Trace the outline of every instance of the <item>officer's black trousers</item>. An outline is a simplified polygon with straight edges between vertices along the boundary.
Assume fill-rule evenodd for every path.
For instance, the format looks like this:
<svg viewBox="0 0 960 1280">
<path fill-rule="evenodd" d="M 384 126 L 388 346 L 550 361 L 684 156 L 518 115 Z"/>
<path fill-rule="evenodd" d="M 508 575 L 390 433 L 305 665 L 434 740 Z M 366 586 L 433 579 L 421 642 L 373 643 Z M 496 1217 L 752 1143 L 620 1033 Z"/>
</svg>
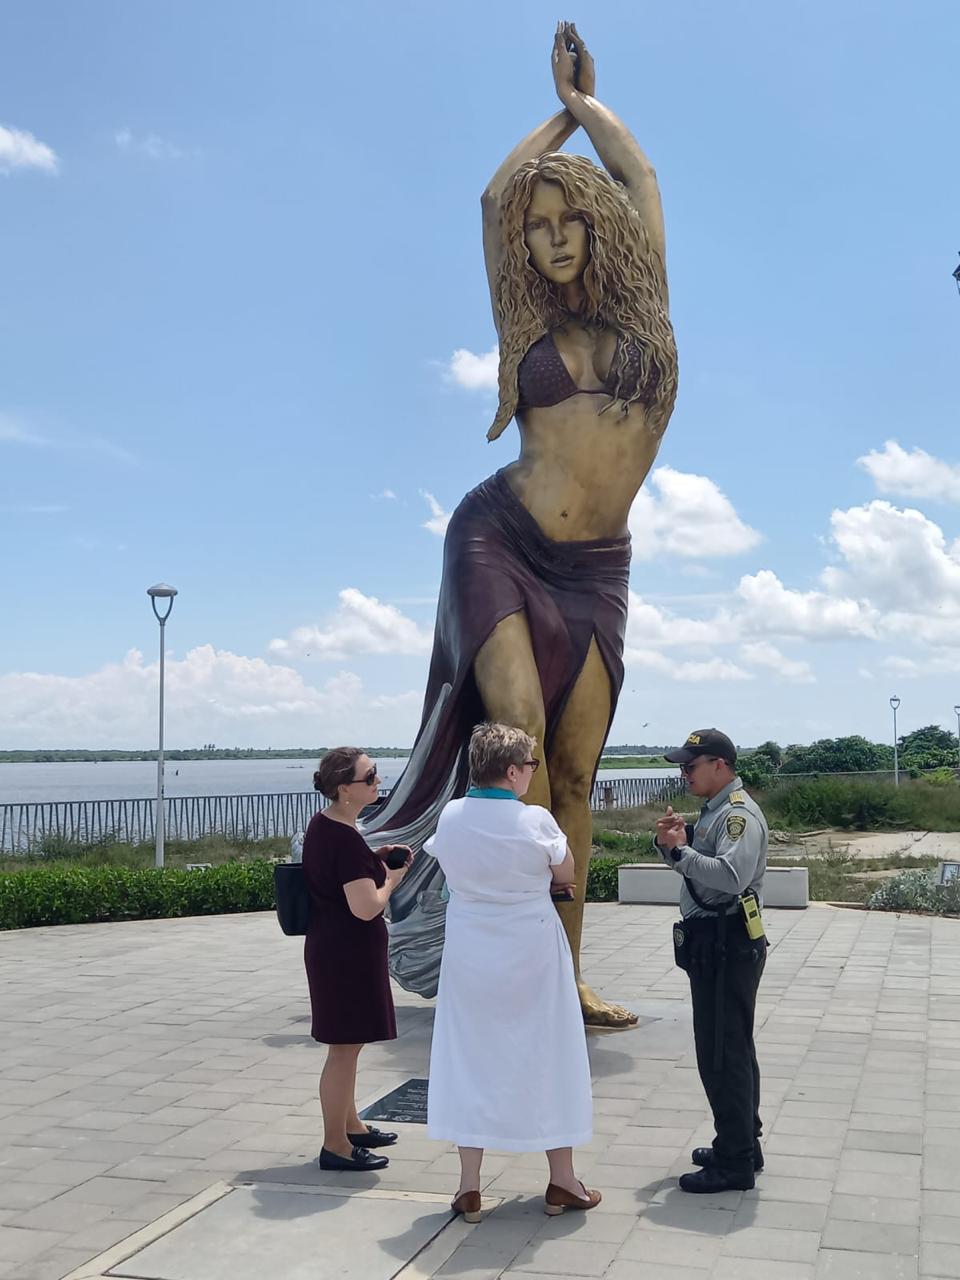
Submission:
<svg viewBox="0 0 960 1280">
<path fill-rule="evenodd" d="M 719 1071 L 714 1069 L 715 1039 L 717 1020 L 717 970 L 711 966 L 690 969 L 695 1043 L 699 1073 L 713 1114 L 717 1134 L 713 1144 L 716 1164 L 737 1176 L 753 1176 L 754 1148 L 762 1129 L 759 1113 L 760 1075 L 753 1038 L 755 1008 L 758 986 L 765 962 L 765 952 L 748 942 L 741 925 L 734 923 L 728 940 L 723 971 L 722 1060 Z"/>
</svg>

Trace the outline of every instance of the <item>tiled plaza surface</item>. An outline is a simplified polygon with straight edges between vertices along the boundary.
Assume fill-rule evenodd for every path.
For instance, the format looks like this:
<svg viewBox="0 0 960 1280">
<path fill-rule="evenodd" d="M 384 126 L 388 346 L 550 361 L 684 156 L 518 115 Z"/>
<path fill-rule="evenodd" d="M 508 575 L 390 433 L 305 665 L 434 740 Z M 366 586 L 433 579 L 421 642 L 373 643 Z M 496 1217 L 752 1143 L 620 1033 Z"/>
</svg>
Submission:
<svg viewBox="0 0 960 1280">
<path fill-rule="evenodd" d="M 589 906 L 584 946 L 587 977 L 606 994 L 652 1019 L 631 1032 L 590 1034 L 596 1120 L 593 1144 L 580 1152 L 579 1169 L 605 1197 L 596 1212 L 551 1219 L 541 1213 L 545 1171 L 541 1156 L 488 1156 L 484 1192 L 496 1206 L 476 1229 L 457 1228 L 461 1242 L 434 1274 L 466 1280 L 537 1275 L 635 1280 L 862 1280 L 960 1277 L 960 922 L 827 908 L 767 913 L 773 947 L 761 989 L 758 1043 L 764 1086 L 766 1168 L 753 1192 L 691 1198 L 675 1187 L 693 1146 L 713 1136 L 693 1060 L 686 978 L 673 967 L 670 933 L 674 907 Z M 315 1168 L 320 1121 L 315 1086 L 324 1051 L 311 1040 L 299 941 L 283 938 L 270 914 L 0 932 L 0 1278 L 57 1280 L 217 1182 L 347 1185 Z M 368 1102 L 410 1077 L 426 1075 L 432 1005 L 398 991 L 400 1038 L 361 1055 L 360 1098 Z M 409 1125 L 384 1175 L 354 1177 L 349 1186 L 449 1195 L 457 1186 L 456 1154 Z M 316 1214 L 316 1250 L 321 1254 L 337 1213 Z M 377 1232 L 377 1201 L 370 1197 L 369 1231 Z"/>
</svg>

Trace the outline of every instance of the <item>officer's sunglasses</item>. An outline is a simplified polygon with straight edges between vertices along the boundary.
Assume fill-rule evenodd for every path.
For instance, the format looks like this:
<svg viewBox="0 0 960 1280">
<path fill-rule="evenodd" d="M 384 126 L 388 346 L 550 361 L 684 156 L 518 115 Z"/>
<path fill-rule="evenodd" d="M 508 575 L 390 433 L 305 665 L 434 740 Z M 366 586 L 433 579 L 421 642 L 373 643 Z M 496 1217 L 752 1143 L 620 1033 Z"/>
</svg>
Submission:
<svg viewBox="0 0 960 1280">
<path fill-rule="evenodd" d="M 701 763 L 706 762 L 715 762 L 720 758 L 716 757 L 699 756 L 688 764 L 681 765 L 681 772 L 683 776 L 690 777 Z"/>
<path fill-rule="evenodd" d="M 348 781 L 343 785 L 348 785 L 363 784 L 371 787 L 378 779 L 377 769 L 373 767 L 366 774 L 359 778 L 355 778 Z"/>
</svg>

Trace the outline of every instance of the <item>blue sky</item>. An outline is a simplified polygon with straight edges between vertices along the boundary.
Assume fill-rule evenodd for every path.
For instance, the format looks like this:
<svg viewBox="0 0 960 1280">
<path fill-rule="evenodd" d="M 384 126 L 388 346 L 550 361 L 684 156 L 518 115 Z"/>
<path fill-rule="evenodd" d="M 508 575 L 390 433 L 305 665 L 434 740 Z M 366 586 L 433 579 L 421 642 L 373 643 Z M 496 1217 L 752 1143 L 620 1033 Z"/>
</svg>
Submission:
<svg viewBox="0 0 960 1280">
<path fill-rule="evenodd" d="M 476 482 L 517 455 L 516 427 L 489 446 L 493 333 L 480 247 L 478 195 L 505 152 L 556 107 L 548 62 L 556 10 L 538 2 L 286 4 L 7 4 L 0 53 L 0 565 L 0 746 L 145 745 L 154 739 L 157 633 L 144 588 L 165 579 L 180 590 L 169 628 L 168 742 L 277 745 L 348 740 L 408 744 L 417 724 L 440 567 L 442 518 Z M 672 310 L 680 350 L 681 392 L 660 456 L 631 520 L 636 549 L 626 685 L 612 740 L 677 741 L 690 727 L 718 722 L 743 743 L 851 732 L 886 737 L 894 691 L 903 727 L 952 720 L 960 694 L 960 451 L 957 427 L 960 300 L 950 278 L 960 243 L 960 171 L 956 163 L 958 13 L 954 4 L 754 3 L 595 3 L 577 19 L 598 64 L 598 93 L 631 127 L 657 167 L 665 208 Z M 592 155 L 582 132 L 567 149 Z"/>
</svg>

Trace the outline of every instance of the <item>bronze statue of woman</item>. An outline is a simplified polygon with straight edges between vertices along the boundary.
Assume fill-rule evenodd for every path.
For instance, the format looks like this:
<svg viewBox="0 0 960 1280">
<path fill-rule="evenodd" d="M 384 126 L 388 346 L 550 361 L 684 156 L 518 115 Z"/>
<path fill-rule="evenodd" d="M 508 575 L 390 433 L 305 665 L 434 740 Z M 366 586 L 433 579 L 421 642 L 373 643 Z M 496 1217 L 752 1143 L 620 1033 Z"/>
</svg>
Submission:
<svg viewBox="0 0 960 1280">
<path fill-rule="evenodd" d="M 408 767 L 384 810 L 368 828 L 379 839 L 423 845 L 444 802 L 466 789 L 466 747 L 473 724 L 487 718 L 519 727 L 537 738 L 540 765 L 525 799 L 549 808 L 568 837 L 577 865 L 576 897 L 559 908 L 573 951 L 585 1021 L 592 1026 L 630 1026 L 636 1016 L 603 1001 L 580 979 L 579 954 L 591 835 L 590 792 L 622 683 L 630 549 L 627 513 L 656 456 L 677 393 L 676 349 L 668 311 L 662 208 L 654 169 L 624 124 L 595 97 L 595 65 L 574 25 L 561 22 L 555 35 L 551 66 L 562 110 L 526 137 L 501 164 L 482 197 L 484 251 L 500 348 L 498 409 L 487 438 L 495 440 L 515 416 L 522 436 L 520 457 L 468 493 L 451 519 L 445 539 L 443 577 L 422 726 Z M 393 900 L 390 967 L 402 985 L 430 996 L 436 989 L 443 924 L 442 877 L 434 861 L 422 852 Z M 580 126 L 585 130 L 605 168 L 558 150 Z"/>
</svg>

